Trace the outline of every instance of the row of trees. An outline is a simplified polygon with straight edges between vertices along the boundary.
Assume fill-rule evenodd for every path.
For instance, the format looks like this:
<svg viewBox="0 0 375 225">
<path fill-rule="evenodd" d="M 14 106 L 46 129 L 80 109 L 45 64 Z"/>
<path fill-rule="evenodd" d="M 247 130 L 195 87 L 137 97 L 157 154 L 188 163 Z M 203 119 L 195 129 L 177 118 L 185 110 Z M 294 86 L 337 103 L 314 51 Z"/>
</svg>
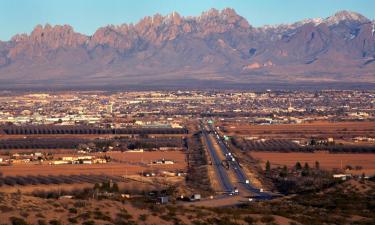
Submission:
<svg viewBox="0 0 375 225">
<path fill-rule="evenodd" d="M 42 175 L 34 176 L 28 176 L 0 176 L 0 186 L 5 185 L 13 186 L 16 185 L 20 185 L 27 186 L 25 185 L 51 184 L 62 184 L 85 183 L 95 183 L 102 182 L 106 181 L 110 179 L 114 181 L 121 181 L 121 178 L 115 176 L 99 175 L 72 175 L 40 176 Z"/>
<path fill-rule="evenodd" d="M 303 167 L 302 168 L 302 164 L 300 162 L 296 162 L 295 166 L 292 168 L 292 172 L 296 172 L 301 174 L 301 176 L 309 176 L 311 171 L 310 168 L 310 166 L 306 161 Z M 285 164 L 280 171 L 278 175 L 281 177 L 287 177 L 289 173 L 289 170 Z M 271 169 L 271 165 L 269 161 L 267 161 L 265 167 L 266 175 L 270 176 L 272 172 Z M 315 161 L 315 165 L 314 169 L 317 171 L 321 170 L 320 169 L 320 165 L 319 161 Z"/>
<path fill-rule="evenodd" d="M 188 130 L 184 128 L 129 128 L 111 129 L 99 128 L 76 126 L 11 126 L 7 127 L 4 127 L 0 130 L 9 135 L 38 135 L 61 134 L 184 134 L 188 133 Z"/>
<path fill-rule="evenodd" d="M 170 147 L 183 147 L 184 143 L 182 138 L 156 138 L 134 139 L 103 140 L 90 140 L 86 139 L 64 138 L 55 139 L 55 138 L 29 138 L 25 139 L 16 139 L 0 140 L 0 149 L 52 149 L 61 148 L 63 149 L 80 148 L 83 146 L 102 149 L 109 146 L 118 147 L 125 149 L 147 148 Z"/>
<path fill-rule="evenodd" d="M 268 151 L 289 152 L 308 152 L 313 151 L 313 148 L 308 148 L 301 146 L 294 142 L 289 140 L 279 139 L 271 139 L 263 141 L 259 140 L 246 140 L 242 138 L 236 137 L 235 137 L 231 139 L 233 145 L 243 150 L 248 151 Z"/>
<path fill-rule="evenodd" d="M 325 150 L 334 153 L 348 152 L 357 153 L 375 153 L 375 146 L 363 145 L 356 145 L 330 144 L 318 145 L 314 144 L 310 145 L 302 146 L 294 142 L 289 140 L 277 139 L 271 139 L 263 141 L 257 140 L 246 140 L 242 138 L 238 137 L 233 137 L 231 141 L 233 145 L 245 151 L 266 151 L 289 152 L 312 152 L 320 150 Z"/>
<path fill-rule="evenodd" d="M 333 179 L 331 173 L 320 169 L 320 165 L 319 161 L 315 161 L 314 166 L 310 166 L 307 162 L 303 165 L 298 161 L 293 167 L 288 167 L 285 165 L 282 167 L 272 167 L 270 162 L 267 160 L 265 167 L 265 173 L 266 177 L 272 181 L 274 185 L 280 193 L 287 194 L 300 193 L 304 193 L 321 190 L 331 186 L 337 182 Z"/>
</svg>

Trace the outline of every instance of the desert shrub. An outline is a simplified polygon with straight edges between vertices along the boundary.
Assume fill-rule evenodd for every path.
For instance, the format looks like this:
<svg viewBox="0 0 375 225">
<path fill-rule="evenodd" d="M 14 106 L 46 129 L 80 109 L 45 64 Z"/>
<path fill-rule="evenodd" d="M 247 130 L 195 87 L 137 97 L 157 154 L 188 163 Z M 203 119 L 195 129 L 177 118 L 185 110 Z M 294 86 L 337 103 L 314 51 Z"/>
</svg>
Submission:
<svg viewBox="0 0 375 225">
<path fill-rule="evenodd" d="M 245 219 L 244 220 L 247 224 L 251 225 L 256 223 L 256 219 L 252 218 L 254 217 L 247 216 L 243 218 Z"/>
<path fill-rule="evenodd" d="M 265 215 L 261 217 L 260 221 L 264 223 L 270 223 L 275 221 L 273 220 L 275 220 L 273 216 L 267 215 Z"/>
<path fill-rule="evenodd" d="M 128 220 L 132 218 L 133 217 L 129 214 L 124 212 L 117 213 L 117 218 Z"/>
<path fill-rule="evenodd" d="M 162 215 L 161 214 L 160 218 L 166 221 L 171 221 L 172 218 L 168 215 L 164 215 L 166 214 Z"/>
<path fill-rule="evenodd" d="M 34 215 L 37 217 L 40 218 L 45 218 L 45 217 L 42 213 L 38 213 Z"/>
<path fill-rule="evenodd" d="M 30 215 L 28 214 L 30 213 L 24 211 L 20 212 L 20 215 L 25 218 L 26 218 Z"/>
<path fill-rule="evenodd" d="M 193 220 L 192 223 L 194 225 L 209 225 L 209 223 L 203 221 L 197 220 Z"/>
<path fill-rule="evenodd" d="M 72 207 L 73 208 L 69 208 L 69 213 L 71 213 L 75 214 L 79 211 L 77 209 Z"/>
<path fill-rule="evenodd" d="M 118 225 L 136 225 L 136 224 L 135 222 L 130 220 L 128 221 L 129 220 L 125 220 L 119 219 L 117 218 L 113 223 L 113 224 Z"/>
<path fill-rule="evenodd" d="M 37 223 L 39 225 L 47 225 L 46 221 L 44 220 L 38 220 Z"/>
<path fill-rule="evenodd" d="M 90 221 L 86 221 L 81 224 L 83 225 L 95 225 L 95 222 L 92 220 L 88 220 Z"/>
<path fill-rule="evenodd" d="M 146 221 L 148 217 L 149 216 L 145 214 L 141 214 L 140 216 L 139 214 L 139 220 L 142 221 Z"/>
<path fill-rule="evenodd" d="M 13 210 L 13 208 L 6 205 L 0 205 L 0 212 L 7 213 L 5 212 L 9 212 Z"/>
<path fill-rule="evenodd" d="M 28 225 L 28 224 L 24 219 L 15 217 L 11 217 L 10 220 L 12 225 Z"/>
<path fill-rule="evenodd" d="M 89 211 L 85 212 L 84 212 L 77 216 L 78 217 L 83 219 L 86 220 L 91 218 L 91 212 Z"/>
<path fill-rule="evenodd" d="M 95 210 L 94 213 L 94 219 L 102 220 L 106 221 L 110 221 L 111 219 L 111 218 L 100 211 L 99 210 Z"/>
<path fill-rule="evenodd" d="M 61 225 L 62 224 L 59 220 L 55 219 L 51 220 L 49 222 L 50 225 Z"/>
<path fill-rule="evenodd" d="M 237 225 L 239 224 L 235 222 L 230 219 L 229 217 L 225 216 L 223 217 L 218 218 L 214 217 L 216 218 L 211 218 L 207 219 L 207 221 L 209 224 L 226 225 Z"/>
<path fill-rule="evenodd" d="M 76 218 L 72 217 L 70 218 L 68 218 L 68 222 L 73 224 L 78 223 L 78 220 Z"/>
</svg>

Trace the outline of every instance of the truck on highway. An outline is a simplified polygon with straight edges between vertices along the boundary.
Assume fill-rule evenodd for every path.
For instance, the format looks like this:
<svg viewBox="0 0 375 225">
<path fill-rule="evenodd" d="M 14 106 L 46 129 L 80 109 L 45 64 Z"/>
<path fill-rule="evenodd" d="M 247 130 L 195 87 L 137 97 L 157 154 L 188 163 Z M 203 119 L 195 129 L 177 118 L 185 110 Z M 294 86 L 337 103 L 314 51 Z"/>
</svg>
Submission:
<svg viewBox="0 0 375 225">
<path fill-rule="evenodd" d="M 201 195 L 199 194 L 195 194 L 190 197 L 190 201 L 200 201 L 201 199 Z"/>
<path fill-rule="evenodd" d="M 221 163 L 224 168 L 228 170 L 229 168 L 229 164 L 227 160 L 223 160 L 222 163 Z"/>
<path fill-rule="evenodd" d="M 231 193 L 231 195 L 238 195 L 239 193 L 239 191 L 237 187 L 234 187 Z"/>
<path fill-rule="evenodd" d="M 237 187 L 235 187 L 230 191 L 228 193 L 230 196 L 235 195 L 239 195 L 239 191 Z"/>
</svg>

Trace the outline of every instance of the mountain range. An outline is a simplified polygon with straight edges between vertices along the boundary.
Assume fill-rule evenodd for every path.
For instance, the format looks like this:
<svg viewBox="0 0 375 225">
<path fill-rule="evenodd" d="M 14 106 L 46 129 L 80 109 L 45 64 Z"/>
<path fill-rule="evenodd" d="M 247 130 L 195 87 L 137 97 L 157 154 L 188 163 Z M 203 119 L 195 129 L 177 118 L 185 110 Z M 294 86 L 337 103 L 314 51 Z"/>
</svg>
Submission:
<svg viewBox="0 0 375 225">
<path fill-rule="evenodd" d="M 0 87 L 79 87 L 122 86 L 180 86 L 193 87 L 201 85 L 215 86 L 237 84 L 244 86 L 262 84 L 313 84 L 342 83 L 351 84 L 360 83 L 375 84 L 375 22 L 355 12 L 341 11 L 327 18 L 308 19 L 291 24 L 255 27 L 231 8 L 220 10 L 212 9 L 196 17 L 184 17 L 175 12 L 165 16 L 159 14 L 144 18 L 135 24 L 109 25 L 98 29 L 90 36 L 76 32 L 70 25 L 37 25 L 30 34 L 17 34 L 8 41 L 0 41 Z"/>
</svg>

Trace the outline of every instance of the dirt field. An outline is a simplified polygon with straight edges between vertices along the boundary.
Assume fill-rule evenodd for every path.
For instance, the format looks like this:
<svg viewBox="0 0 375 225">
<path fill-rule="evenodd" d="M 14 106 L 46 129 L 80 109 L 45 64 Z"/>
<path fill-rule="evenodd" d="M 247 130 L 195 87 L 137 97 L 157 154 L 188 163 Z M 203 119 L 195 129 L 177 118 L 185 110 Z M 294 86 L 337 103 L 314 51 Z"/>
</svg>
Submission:
<svg viewBox="0 0 375 225">
<path fill-rule="evenodd" d="M 304 138 L 313 136 L 318 137 L 348 138 L 362 136 L 375 137 L 375 122 L 336 122 L 334 123 L 330 122 L 320 121 L 318 122 L 307 123 L 301 124 L 291 124 L 269 125 L 253 125 L 241 123 L 227 123 L 225 122 L 219 125 L 224 127 L 224 132 L 228 135 L 253 136 L 252 135 L 263 137 L 284 138 L 282 137 L 291 138 Z"/>
<path fill-rule="evenodd" d="M 111 157 L 111 158 L 123 161 L 134 162 L 138 162 L 149 163 L 154 160 L 162 159 L 166 159 L 173 160 L 177 163 L 180 164 L 186 164 L 186 156 L 184 152 L 182 151 L 156 151 L 139 153 L 137 152 L 124 152 L 112 151 L 114 152 L 109 152 L 105 153 L 106 155 Z M 100 154 L 104 156 L 104 153 Z"/>
<path fill-rule="evenodd" d="M 22 164 L 10 166 L 2 166 L 0 169 L 4 176 L 29 175 L 54 175 L 91 174 L 127 175 L 137 174 L 147 170 L 168 170 L 166 171 L 186 170 L 185 154 L 181 151 L 171 151 L 167 152 L 154 152 L 132 153 L 111 152 L 106 154 L 115 159 L 123 161 L 130 162 L 130 163 L 120 163 L 94 164 L 89 164 L 85 165 L 81 164 L 75 165 L 70 164 L 66 165 L 42 165 Z M 151 165 L 153 166 L 130 164 L 132 163 L 141 162 L 147 164 L 154 160 L 161 159 L 163 158 L 173 160 L 177 163 L 170 165 Z"/>
<path fill-rule="evenodd" d="M 315 161 L 319 161 L 321 168 L 325 169 L 329 169 L 345 167 L 346 165 L 350 165 L 354 168 L 356 166 L 362 166 L 364 170 L 353 170 L 348 172 L 355 174 L 362 174 L 363 172 L 367 175 L 375 175 L 375 154 L 332 154 L 324 152 L 310 153 L 288 153 L 266 152 L 251 152 L 250 155 L 256 159 L 261 161 L 260 162 L 263 168 L 267 160 L 269 160 L 273 166 L 281 166 L 285 165 L 290 166 L 294 166 L 297 161 L 303 164 L 306 162 L 311 166 L 315 166 Z"/>
</svg>

